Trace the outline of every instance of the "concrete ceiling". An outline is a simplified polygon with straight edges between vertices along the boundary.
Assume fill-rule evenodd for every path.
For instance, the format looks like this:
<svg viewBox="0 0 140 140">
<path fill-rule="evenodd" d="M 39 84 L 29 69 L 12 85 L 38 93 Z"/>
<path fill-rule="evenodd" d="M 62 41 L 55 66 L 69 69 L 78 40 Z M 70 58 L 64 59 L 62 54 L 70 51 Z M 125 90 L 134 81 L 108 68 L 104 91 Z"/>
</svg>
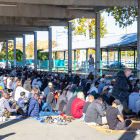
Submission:
<svg viewBox="0 0 140 140">
<path fill-rule="evenodd" d="M 33 32 L 34 31 L 48 31 L 48 26 L 67 26 L 69 21 L 76 18 L 95 18 L 95 13 L 107 8 L 111 6 L 137 6 L 138 2 L 137 0 L 0 0 L 0 33 L 1 31 L 0 37 L 0 41 L 11 38 L 18 37 L 22 36 L 23 32 L 25 34 L 29 34 Z"/>
</svg>

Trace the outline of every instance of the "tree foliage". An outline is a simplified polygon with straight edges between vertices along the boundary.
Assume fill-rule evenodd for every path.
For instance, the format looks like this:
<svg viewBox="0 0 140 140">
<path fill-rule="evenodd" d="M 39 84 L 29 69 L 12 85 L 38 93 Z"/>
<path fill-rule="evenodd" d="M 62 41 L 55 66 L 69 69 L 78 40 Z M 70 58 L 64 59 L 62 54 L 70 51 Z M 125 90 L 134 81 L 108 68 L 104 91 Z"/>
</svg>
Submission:
<svg viewBox="0 0 140 140">
<path fill-rule="evenodd" d="M 132 24 L 133 22 L 137 20 L 138 14 L 138 7 L 126 6 L 121 7 L 117 6 L 115 6 L 110 8 L 109 8 L 105 10 L 107 12 L 113 16 L 115 19 L 117 25 L 118 22 L 120 27 L 125 27 Z"/>
<path fill-rule="evenodd" d="M 23 59 L 23 54 L 21 50 L 16 49 L 16 61 L 22 61 Z M 12 50 L 8 52 L 8 60 L 13 61 L 14 61 L 14 50 Z"/>
<path fill-rule="evenodd" d="M 76 19 L 71 21 L 72 23 L 73 36 L 74 35 L 85 35 L 85 37 L 87 32 L 85 31 L 89 30 L 89 38 L 91 39 L 95 38 L 95 19 L 90 19 L 82 18 L 78 18 L 80 19 Z M 100 30 L 101 28 L 100 32 L 100 36 L 102 39 L 105 35 L 106 33 L 107 35 L 107 30 L 106 26 L 107 26 L 105 22 L 104 23 L 104 19 L 101 15 L 100 20 Z M 68 28 L 67 26 L 66 28 Z"/>
<path fill-rule="evenodd" d="M 44 50 L 43 49 L 39 49 L 38 51 L 37 49 L 37 59 L 42 60 L 48 60 L 48 56 L 49 56 L 48 52 L 43 53 L 39 52 Z"/>
</svg>

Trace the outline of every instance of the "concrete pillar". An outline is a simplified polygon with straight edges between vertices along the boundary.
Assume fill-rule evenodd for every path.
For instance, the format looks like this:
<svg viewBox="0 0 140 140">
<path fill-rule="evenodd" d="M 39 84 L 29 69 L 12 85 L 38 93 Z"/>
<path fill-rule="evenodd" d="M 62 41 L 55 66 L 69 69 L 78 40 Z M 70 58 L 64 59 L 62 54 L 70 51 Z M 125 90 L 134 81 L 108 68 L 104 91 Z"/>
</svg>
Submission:
<svg viewBox="0 0 140 140">
<path fill-rule="evenodd" d="M 137 74 L 137 78 L 140 79 L 140 0 L 138 0 L 138 13 L 137 26 L 138 26 L 137 29 L 138 29 L 137 34 L 137 71 L 138 69 Z"/>
<path fill-rule="evenodd" d="M 102 47 L 100 50 L 100 68 L 102 69 Z M 100 72 L 101 77 L 102 75 L 102 71 L 101 69 Z"/>
<path fill-rule="evenodd" d="M 48 34 L 49 40 L 49 72 L 52 72 L 52 29 L 53 28 L 49 27 L 49 33 L 48 31 L 49 36 Z"/>
<path fill-rule="evenodd" d="M 6 42 L 6 68 L 8 68 L 8 39 Z"/>
<path fill-rule="evenodd" d="M 37 32 L 34 32 L 34 70 L 37 71 Z"/>
<path fill-rule="evenodd" d="M 65 71 L 65 55 L 66 51 L 64 51 L 64 73 Z"/>
<path fill-rule="evenodd" d="M 16 67 L 16 38 L 14 38 L 14 67 Z"/>
<path fill-rule="evenodd" d="M 76 50 L 74 50 L 74 72 L 76 72 Z"/>
<path fill-rule="evenodd" d="M 72 73 L 72 29 L 71 22 L 68 22 L 68 72 L 71 73 Z"/>
<path fill-rule="evenodd" d="M 54 61 L 55 67 L 55 71 L 57 71 L 56 61 L 57 59 L 57 52 L 55 52 L 55 60 L 54 58 L 55 63 Z"/>
<path fill-rule="evenodd" d="M 100 13 L 96 13 L 96 17 L 95 21 L 96 19 L 95 24 L 95 51 L 96 49 L 95 58 L 95 75 L 99 73 L 98 72 L 100 69 Z"/>
<path fill-rule="evenodd" d="M 136 65 L 135 60 L 135 51 L 136 49 L 134 47 L 134 71 L 135 69 L 135 63 Z"/>
<path fill-rule="evenodd" d="M 121 67 L 121 50 L 119 46 L 118 48 L 118 69 L 122 68 Z"/>
<path fill-rule="evenodd" d="M 86 59 L 88 62 L 88 49 L 86 49 Z"/>
<path fill-rule="evenodd" d="M 25 67 L 25 35 L 23 35 L 23 67 Z"/>
<path fill-rule="evenodd" d="M 107 48 L 107 66 L 109 66 L 109 52 Z"/>
</svg>

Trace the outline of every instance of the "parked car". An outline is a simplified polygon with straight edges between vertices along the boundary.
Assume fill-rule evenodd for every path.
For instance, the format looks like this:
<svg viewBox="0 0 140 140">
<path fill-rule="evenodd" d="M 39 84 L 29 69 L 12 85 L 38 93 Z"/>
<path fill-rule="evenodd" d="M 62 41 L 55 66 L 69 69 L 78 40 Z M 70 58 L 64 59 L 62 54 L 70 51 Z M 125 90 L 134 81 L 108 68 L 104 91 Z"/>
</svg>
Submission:
<svg viewBox="0 0 140 140">
<path fill-rule="evenodd" d="M 118 68 L 118 63 L 114 63 L 110 65 L 110 68 Z M 125 65 L 121 63 L 121 68 L 124 68 L 125 66 Z"/>
<path fill-rule="evenodd" d="M 6 61 L 2 61 L 4 62 L 0 62 L 0 68 L 1 68 L 5 69 L 6 67 Z M 11 68 L 11 64 L 12 63 L 8 62 L 8 68 Z"/>
</svg>

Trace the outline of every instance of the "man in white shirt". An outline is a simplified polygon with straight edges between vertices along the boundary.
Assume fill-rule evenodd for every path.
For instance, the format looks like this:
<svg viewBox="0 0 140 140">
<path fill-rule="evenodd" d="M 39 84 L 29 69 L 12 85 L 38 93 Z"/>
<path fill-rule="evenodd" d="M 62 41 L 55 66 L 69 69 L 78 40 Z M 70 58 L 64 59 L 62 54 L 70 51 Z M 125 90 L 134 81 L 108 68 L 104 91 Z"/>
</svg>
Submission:
<svg viewBox="0 0 140 140">
<path fill-rule="evenodd" d="M 136 101 L 139 96 L 139 89 L 137 88 L 138 89 L 134 89 L 134 90 L 129 96 L 129 105 L 128 106 L 129 110 L 133 110 L 131 111 L 136 113 L 137 112 L 136 109 Z"/>
<path fill-rule="evenodd" d="M 14 91 L 12 95 L 15 100 L 18 101 L 19 97 L 20 99 L 20 94 L 21 92 L 25 92 L 25 96 L 26 98 L 30 98 L 31 97 L 31 93 L 27 90 L 26 90 L 21 86 L 21 82 L 20 82 L 16 89 Z"/>
</svg>

